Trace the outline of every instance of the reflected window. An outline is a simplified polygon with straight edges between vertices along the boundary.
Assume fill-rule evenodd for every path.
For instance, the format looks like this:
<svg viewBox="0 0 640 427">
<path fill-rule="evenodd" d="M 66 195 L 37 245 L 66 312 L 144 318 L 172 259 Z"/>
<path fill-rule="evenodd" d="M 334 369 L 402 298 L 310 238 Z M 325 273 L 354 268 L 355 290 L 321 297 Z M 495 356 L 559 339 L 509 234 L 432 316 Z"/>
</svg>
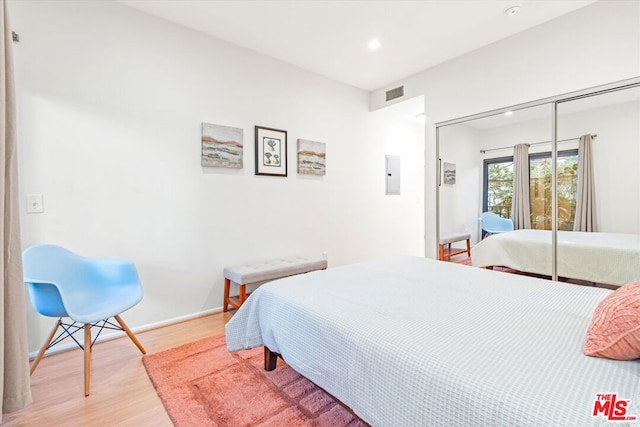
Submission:
<svg viewBox="0 0 640 427">
<path fill-rule="evenodd" d="M 483 212 L 490 211 L 495 213 L 505 218 L 510 218 L 511 214 L 513 191 L 513 156 L 484 160 L 484 183 Z"/>
<path fill-rule="evenodd" d="M 550 230 L 552 215 L 552 182 L 551 178 L 552 164 L 551 152 L 529 154 L 530 186 L 531 212 L 532 229 Z M 513 193 L 513 156 L 484 160 L 484 168 L 483 211 L 490 211 L 496 213 L 505 218 L 510 218 Z M 557 180 L 558 194 L 558 230 L 572 230 L 574 221 L 576 200 L 578 156 L 577 150 L 567 150 L 558 152 Z"/>
</svg>

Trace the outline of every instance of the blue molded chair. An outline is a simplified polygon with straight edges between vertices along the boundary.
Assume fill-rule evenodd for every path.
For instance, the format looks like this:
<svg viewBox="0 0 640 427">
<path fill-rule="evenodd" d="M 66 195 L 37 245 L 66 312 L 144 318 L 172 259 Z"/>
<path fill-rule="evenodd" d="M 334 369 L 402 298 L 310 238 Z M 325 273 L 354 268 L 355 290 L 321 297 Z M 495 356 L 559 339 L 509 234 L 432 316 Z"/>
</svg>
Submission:
<svg viewBox="0 0 640 427">
<path fill-rule="evenodd" d="M 84 376 L 85 396 L 89 396 L 90 382 L 90 358 L 93 344 L 104 328 L 124 331 L 144 355 L 145 350 L 132 332 L 118 315 L 140 302 L 143 296 L 142 287 L 134 264 L 126 260 L 88 258 L 77 255 L 60 246 L 52 245 L 36 245 L 23 250 L 23 259 L 24 281 L 27 286 L 31 302 L 35 310 L 42 315 L 59 318 L 57 323 L 31 366 L 32 375 L 47 350 L 68 336 L 84 351 Z M 73 334 L 84 328 L 84 345 L 80 344 Z M 91 327 L 99 329 L 92 343 Z M 74 323 L 64 323 L 61 318 L 70 318 Z M 58 327 L 62 328 L 60 334 L 54 339 Z M 108 321 L 112 317 L 117 321 L 118 325 Z"/>
<path fill-rule="evenodd" d="M 480 219 L 483 232 L 483 237 L 494 234 L 502 233 L 514 230 L 514 225 L 512 220 L 507 218 L 502 217 L 494 212 L 483 212 Z"/>
</svg>

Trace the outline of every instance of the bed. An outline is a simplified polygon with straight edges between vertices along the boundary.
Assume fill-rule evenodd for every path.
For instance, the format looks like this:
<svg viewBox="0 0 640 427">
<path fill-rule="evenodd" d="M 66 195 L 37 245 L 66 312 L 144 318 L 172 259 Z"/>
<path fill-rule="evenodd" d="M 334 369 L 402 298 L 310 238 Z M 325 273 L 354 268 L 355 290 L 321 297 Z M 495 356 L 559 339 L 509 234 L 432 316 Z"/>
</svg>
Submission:
<svg viewBox="0 0 640 427">
<path fill-rule="evenodd" d="M 640 235 L 634 234 L 558 231 L 558 255 L 557 274 L 561 277 L 618 286 L 640 279 Z M 501 266 L 524 272 L 552 276 L 551 231 L 541 230 L 516 230 L 487 237 L 472 248 L 471 253 L 472 265 L 479 267 Z"/>
<path fill-rule="evenodd" d="M 592 311 L 611 290 L 567 284 L 532 277 L 508 274 L 417 257 L 394 257 L 349 265 L 282 279 L 266 284 L 253 293 L 225 327 L 228 351 L 264 346 L 271 352 L 279 353 L 291 367 L 343 402 L 365 421 L 375 426 L 547 426 L 552 425 L 585 426 L 606 424 L 604 418 L 592 416 L 596 393 L 617 393 L 619 398 L 630 399 L 628 414 L 640 414 L 640 360 L 622 362 L 584 356 L 582 350 Z"/>
</svg>

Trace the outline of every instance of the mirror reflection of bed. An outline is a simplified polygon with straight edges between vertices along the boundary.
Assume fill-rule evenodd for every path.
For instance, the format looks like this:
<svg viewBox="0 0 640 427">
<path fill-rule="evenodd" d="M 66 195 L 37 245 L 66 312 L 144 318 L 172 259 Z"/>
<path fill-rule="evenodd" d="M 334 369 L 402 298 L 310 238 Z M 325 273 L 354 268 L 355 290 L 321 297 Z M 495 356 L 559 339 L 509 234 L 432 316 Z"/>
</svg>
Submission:
<svg viewBox="0 0 640 427">
<path fill-rule="evenodd" d="M 438 127 L 438 156 L 441 161 L 457 165 L 455 185 L 439 181 L 439 234 L 469 232 L 472 237 L 471 260 L 463 256 L 453 257 L 450 261 L 515 273 L 541 276 L 577 284 L 615 288 L 640 278 L 640 121 L 640 87 L 635 87 L 579 98 L 557 103 L 556 199 L 557 203 L 555 246 L 553 232 L 552 186 L 553 158 L 552 151 L 554 104 L 548 103 Z M 516 184 L 516 188 L 524 188 L 530 192 L 514 190 L 514 145 L 526 144 L 528 185 Z M 493 212 L 504 218 L 514 218 L 515 226 L 512 232 L 487 233 L 479 219 L 483 212 Z M 515 203 L 519 212 L 512 212 L 514 196 L 528 199 L 529 212 L 521 212 L 523 203 Z M 528 216 L 531 222 L 523 225 L 522 216 Z M 579 163 L 590 157 L 591 165 Z M 578 150 L 583 135 L 583 146 Z"/>
</svg>

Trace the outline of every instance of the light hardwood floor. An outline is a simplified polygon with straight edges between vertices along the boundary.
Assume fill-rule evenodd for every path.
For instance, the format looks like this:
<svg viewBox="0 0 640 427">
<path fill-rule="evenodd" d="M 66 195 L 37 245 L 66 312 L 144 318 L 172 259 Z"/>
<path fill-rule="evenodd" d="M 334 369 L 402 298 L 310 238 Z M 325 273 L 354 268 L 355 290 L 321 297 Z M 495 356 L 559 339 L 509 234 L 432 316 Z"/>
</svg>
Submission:
<svg viewBox="0 0 640 427">
<path fill-rule="evenodd" d="M 2 416 L 3 426 L 168 426 L 172 425 L 142 363 L 142 354 L 127 336 L 95 345 L 93 349 L 91 372 L 91 395 L 84 397 L 83 362 L 83 352 L 79 349 L 47 356 L 42 360 L 31 378 L 33 402 L 22 410 Z M 146 351 L 151 354 L 206 337 L 223 333 L 225 324 L 231 317 L 231 313 L 218 313 L 196 319 L 136 334 Z"/>
</svg>

